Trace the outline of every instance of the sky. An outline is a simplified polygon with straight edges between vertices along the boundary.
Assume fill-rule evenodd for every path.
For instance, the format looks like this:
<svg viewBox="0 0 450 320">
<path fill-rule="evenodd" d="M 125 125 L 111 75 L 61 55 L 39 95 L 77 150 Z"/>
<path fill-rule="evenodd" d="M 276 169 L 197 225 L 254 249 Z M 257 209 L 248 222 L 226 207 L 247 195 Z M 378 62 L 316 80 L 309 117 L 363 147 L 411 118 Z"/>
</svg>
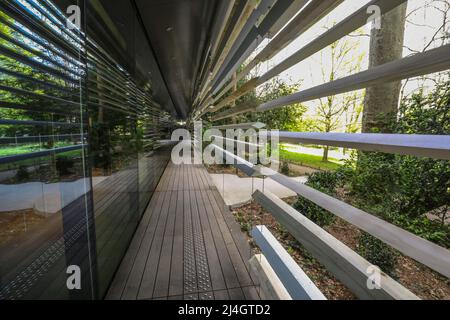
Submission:
<svg viewBox="0 0 450 320">
<path fill-rule="evenodd" d="M 408 4 L 403 57 L 413 54 L 416 51 L 422 51 L 442 24 L 443 18 L 442 13 L 437 9 L 443 9 L 446 5 L 443 0 L 409 0 Z M 352 13 L 368 3 L 370 0 L 346 0 L 320 21 L 270 60 L 261 64 L 259 67 L 253 70 L 253 75 L 260 75 L 265 72 L 320 35 L 334 24 L 343 20 Z M 330 58 L 330 49 L 325 49 L 320 52 L 312 56 L 282 73 L 279 76 L 289 83 L 297 82 L 301 82 L 301 89 L 306 89 L 323 83 L 322 69 L 327 69 L 327 62 Z M 367 69 L 369 48 L 369 36 L 359 36 L 357 37 L 345 37 L 352 41 L 357 42 L 354 52 L 355 56 L 362 55 L 361 70 Z M 404 91 L 408 94 L 416 90 L 419 84 L 417 81 L 408 81 Z M 304 103 L 308 108 L 308 113 L 313 114 L 319 101 L 311 101 Z M 364 34 L 369 35 L 370 33 L 371 23 L 369 23 L 360 31 Z M 430 49 L 441 45 L 440 40 L 429 47 Z M 261 50 L 267 43 L 267 40 L 258 47 L 257 51 Z M 425 84 L 430 87 L 433 83 L 429 82 Z M 445 0 L 449 6 L 450 0 Z M 450 22 L 446 29 L 449 31 Z M 340 76 L 348 75 L 347 73 Z"/>
</svg>

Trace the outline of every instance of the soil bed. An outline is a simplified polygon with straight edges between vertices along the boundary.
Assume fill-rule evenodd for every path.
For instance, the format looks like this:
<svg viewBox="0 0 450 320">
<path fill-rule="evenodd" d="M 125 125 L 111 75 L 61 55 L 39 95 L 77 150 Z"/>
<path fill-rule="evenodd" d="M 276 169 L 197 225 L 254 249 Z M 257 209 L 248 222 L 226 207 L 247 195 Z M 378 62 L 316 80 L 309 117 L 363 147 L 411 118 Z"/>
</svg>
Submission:
<svg viewBox="0 0 450 320">
<path fill-rule="evenodd" d="M 329 300 L 342 300 L 357 299 L 348 288 L 347 288 L 331 274 L 316 260 L 267 212 L 257 203 L 253 202 L 246 205 L 234 209 L 233 214 L 235 218 L 250 239 L 249 232 L 253 226 L 263 224 L 269 229 L 304 271 Z M 396 270 L 397 280 L 412 292 L 422 299 L 450 299 L 450 280 L 419 263 L 399 253 Z M 353 250 L 357 251 L 358 240 L 361 233 L 359 229 L 339 218 L 337 218 L 334 223 L 324 228 L 328 232 Z M 297 200 L 297 197 L 291 197 L 282 200 L 291 205 Z M 259 250 L 252 244 L 256 252 Z"/>
</svg>

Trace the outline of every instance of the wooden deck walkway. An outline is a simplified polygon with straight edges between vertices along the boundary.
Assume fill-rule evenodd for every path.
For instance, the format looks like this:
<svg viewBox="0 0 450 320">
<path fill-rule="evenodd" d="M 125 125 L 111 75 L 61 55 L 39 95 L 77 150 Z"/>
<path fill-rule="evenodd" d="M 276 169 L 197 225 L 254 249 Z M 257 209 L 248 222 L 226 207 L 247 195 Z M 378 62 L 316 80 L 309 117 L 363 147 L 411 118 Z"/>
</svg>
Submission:
<svg viewBox="0 0 450 320">
<path fill-rule="evenodd" d="M 109 289 L 106 299 L 259 299 L 258 286 L 249 274 L 248 261 L 251 255 L 250 247 L 238 225 L 225 205 L 204 167 L 196 165 L 175 165 L 170 162 L 163 175 L 138 227 L 133 239 Z"/>
</svg>

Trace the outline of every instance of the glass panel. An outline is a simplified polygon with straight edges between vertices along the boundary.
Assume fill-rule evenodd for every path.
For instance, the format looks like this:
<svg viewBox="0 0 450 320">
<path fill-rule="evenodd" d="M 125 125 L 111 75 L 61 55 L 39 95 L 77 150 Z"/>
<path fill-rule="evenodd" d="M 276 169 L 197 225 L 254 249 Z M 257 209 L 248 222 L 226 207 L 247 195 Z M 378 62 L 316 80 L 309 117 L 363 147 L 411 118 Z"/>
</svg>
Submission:
<svg viewBox="0 0 450 320">
<path fill-rule="evenodd" d="M 91 270 L 91 248 L 88 239 L 91 231 L 87 222 L 90 218 L 90 182 L 86 160 L 86 114 L 82 98 L 85 72 L 83 61 L 84 43 L 83 34 L 78 30 L 67 30 L 64 18 L 54 6 L 46 1 L 4 1 L 0 8 L 0 219 L 0 299 L 89 298 L 93 297 Z M 67 275 L 66 271 L 69 264 L 81 267 L 81 290 L 69 291 L 66 285 Z"/>
<path fill-rule="evenodd" d="M 128 1 L 101 1 L 89 2 L 87 7 L 82 6 L 85 1 L 56 1 L 65 5 L 57 8 L 50 0 L 14 0 L 0 2 L 0 299 L 91 299 L 104 297 L 170 156 L 168 149 L 161 146 L 160 140 L 167 137 L 167 127 L 170 117 L 153 98 L 155 88 L 167 98 L 167 93 L 134 9 Z M 69 4 L 81 5 L 81 26 L 87 24 L 89 33 L 67 27 L 64 14 Z M 79 268 L 80 288 L 68 288 L 67 283 L 76 284 L 72 267 Z"/>
</svg>

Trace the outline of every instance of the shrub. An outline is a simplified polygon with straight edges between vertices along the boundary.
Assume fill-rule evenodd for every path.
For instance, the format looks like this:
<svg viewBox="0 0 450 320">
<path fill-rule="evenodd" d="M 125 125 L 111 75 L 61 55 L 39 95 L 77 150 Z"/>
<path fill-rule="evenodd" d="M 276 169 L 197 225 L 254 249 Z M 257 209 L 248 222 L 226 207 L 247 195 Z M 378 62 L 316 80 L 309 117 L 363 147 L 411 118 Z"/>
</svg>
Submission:
<svg viewBox="0 0 450 320">
<path fill-rule="evenodd" d="M 335 220 L 335 216 L 318 206 L 312 202 L 300 196 L 299 195 L 299 199 L 294 203 L 293 207 L 302 214 L 312 221 L 318 225 L 322 227 L 329 225 Z"/>
<path fill-rule="evenodd" d="M 395 154 L 388 154 L 377 152 L 358 152 L 358 158 L 346 163 L 347 174 L 345 179 L 356 205 L 424 238 L 446 247 L 450 238 L 450 228 L 442 222 L 430 222 L 426 214 L 432 211 L 439 211 L 443 222 L 450 202 L 450 167 L 448 161 L 429 158 Z M 446 135 L 450 134 L 450 81 L 439 83 L 433 93 L 427 94 L 419 92 L 402 101 L 397 117 L 389 125 L 389 132 L 405 134 L 433 134 Z"/>
<path fill-rule="evenodd" d="M 322 227 L 329 225 L 335 220 L 335 216 L 324 209 L 323 209 L 309 200 L 306 199 L 300 196 L 296 203 L 292 206 L 298 211 L 304 215 L 318 225 Z M 334 194 L 336 188 L 340 182 L 340 173 L 332 171 L 320 171 L 314 173 L 310 175 L 307 183 L 305 184 L 317 190 L 325 193 L 330 195 Z"/>
<path fill-rule="evenodd" d="M 287 161 L 283 161 L 280 169 L 280 173 L 284 175 L 289 175 L 290 172 L 289 165 Z"/>
<path fill-rule="evenodd" d="M 398 255 L 396 251 L 380 240 L 376 238 L 365 232 L 363 232 L 360 237 L 357 250 L 360 255 L 371 263 L 377 266 L 384 272 L 392 277 L 395 277 L 395 269 Z"/>
<path fill-rule="evenodd" d="M 27 167 L 23 165 L 20 165 L 16 173 L 16 179 L 19 181 L 24 181 L 29 180 L 30 176 Z"/>
<path fill-rule="evenodd" d="M 65 156 L 58 156 L 56 160 L 56 168 L 60 176 L 67 175 L 71 173 L 71 170 L 74 166 L 74 160 L 69 158 Z"/>
<path fill-rule="evenodd" d="M 314 188 L 331 195 L 334 194 L 335 190 L 342 182 L 342 173 L 340 169 L 336 171 L 319 171 L 314 173 L 309 176 L 307 184 L 308 185 Z"/>
</svg>

